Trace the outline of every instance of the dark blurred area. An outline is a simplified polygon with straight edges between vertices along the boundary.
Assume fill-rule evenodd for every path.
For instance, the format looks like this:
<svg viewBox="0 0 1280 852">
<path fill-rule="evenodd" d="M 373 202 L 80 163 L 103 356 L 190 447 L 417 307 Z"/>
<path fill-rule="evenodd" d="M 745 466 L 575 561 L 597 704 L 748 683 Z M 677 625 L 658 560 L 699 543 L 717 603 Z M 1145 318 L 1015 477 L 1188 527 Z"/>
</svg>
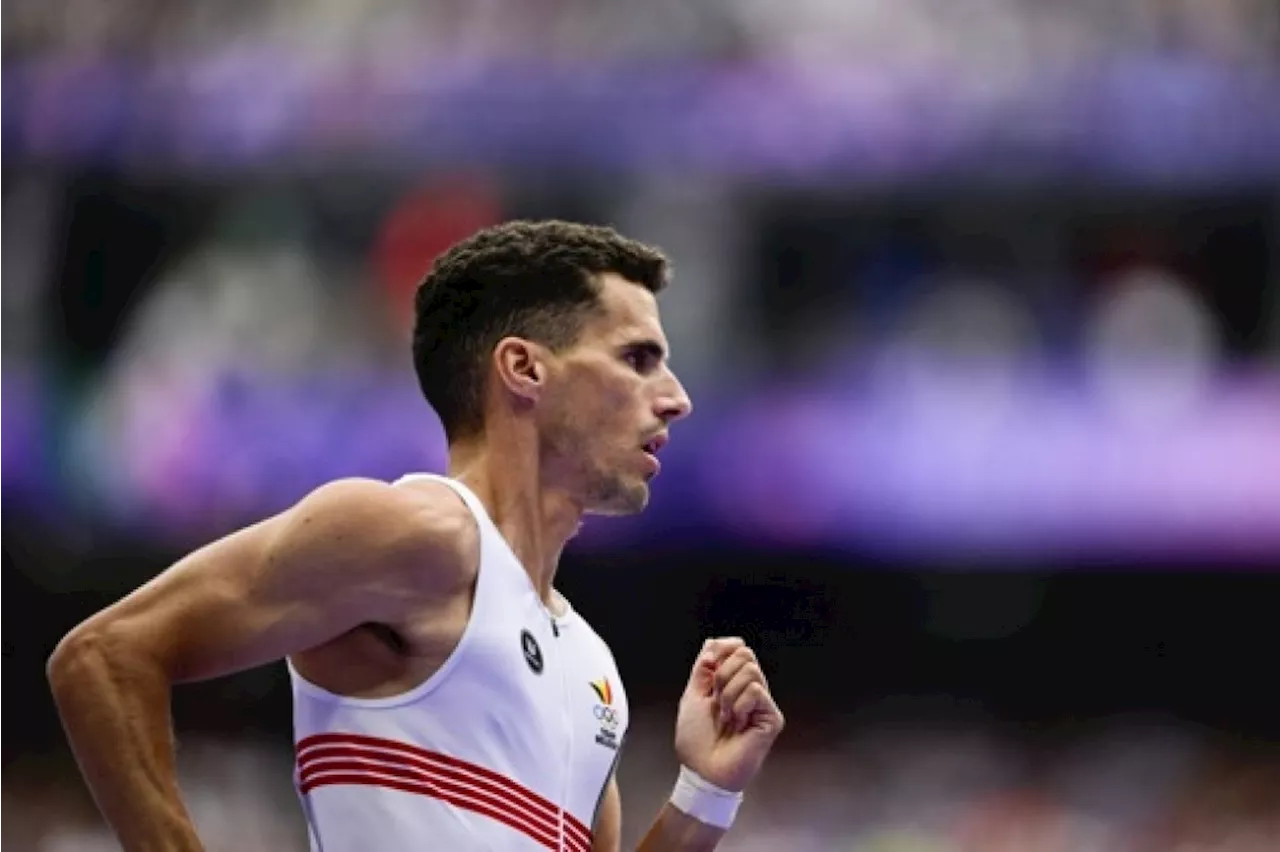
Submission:
<svg viewBox="0 0 1280 852">
<path fill-rule="evenodd" d="M 1267 0 L 895 2 L 525 3 L 8 3 L 3 20 L 3 529 L 5 605 L 4 844 L 42 852 L 114 849 L 76 774 L 44 682 L 44 662 L 62 633 L 206 541 L 283 508 L 329 478 L 443 469 L 443 434 L 416 389 L 407 346 L 413 288 L 436 253 L 482 226 L 510 218 L 551 216 L 611 224 L 669 252 L 677 277 L 661 301 L 675 363 L 698 409 L 674 431 L 651 507 L 642 517 L 589 523 L 561 568 L 563 591 L 612 645 L 637 714 L 621 768 L 627 841 L 641 833 L 676 777 L 670 743 L 676 697 L 703 637 L 739 633 L 757 647 L 790 725 L 723 849 L 900 852 L 1035 850 L 1259 850 L 1280 848 L 1280 701 L 1274 695 L 1280 590 L 1280 8 Z M 211 850 L 305 849 L 292 782 L 288 677 L 279 665 L 176 691 L 175 714 L 184 787 Z"/>
</svg>

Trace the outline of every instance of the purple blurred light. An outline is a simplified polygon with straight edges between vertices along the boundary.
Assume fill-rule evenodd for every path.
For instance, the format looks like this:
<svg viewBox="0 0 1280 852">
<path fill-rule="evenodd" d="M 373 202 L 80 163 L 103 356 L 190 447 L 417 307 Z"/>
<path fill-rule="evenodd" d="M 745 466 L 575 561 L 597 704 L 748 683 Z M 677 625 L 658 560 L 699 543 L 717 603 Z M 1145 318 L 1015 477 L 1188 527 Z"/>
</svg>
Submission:
<svg viewBox="0 0 1280 852">
<path fill-rule="evenodd" d="M 1280 172 L 1280 81 L 1266 72 L 1244 72 L 1167 57 L 1087 69 L 1050 81 L 1029 81 L 995 98 L 975 98 L 945 73 L 877 66 L 794 69 L 752 65 L 683 64 L 558 67 L 534 63 L 479 66 L 414 61 L 400 68 L 313 67 L 264 50 L 238 49 L 182 65 L 145 70 L 102 62 L 91 69 L 54 62 L 5 65 L 5 140 L 19 153 L 74 161 L 111 162 L 145 156 L 149 166 L 291 164 L 301 155 L 420 165 L 436 162 L 493 167 L 545 165 L 634 170 L 702 170 L 811 179 L 835 174 L 856 179 L 880 179 L 975 167 L 1011 167 L 1179 183 L 1215 176 L 1275 178 Z"/>
<path fill-rule="evenodd" d="M 1280 383 L 1266 376 L 1223 383 L 1200 409 L 1162 423 L 1128 424 L 1068 387 L 1043 381 L 1019 383 L 1001 416 L 987 417 L 960 393 L 939 395 L 924 411 L 902 391 L 784 390 L 719 408 L 678 426 L 649 511 L 636 518 L 588 523 L 578 546 L 603 549 L 681 538 L 839 548 L 883 549 L 906 554 L 965 553 L 1085 556 L 1212 554 L 1223 558 L 1280 556 Z M 443 470 L 444 439 L 414 389 L 402 380 L 355 375 L 282 386 L 248 386 L 189 404 L 192 410 L 166 412 L 171 421 L 193 424 L 183 441 L 164 445 L 101 436 L 88 450 L 113 463 L 104 469 L 117 505 L 134 507 L 125 522 L 141 530 L 203 535 L 278 509 L 329 478 L 360 474 L 389 480 L 410 470 Z M 5 390 L 5 462 L 22 457 L 22 476 L 5 475 L 6 498 L 26 500 L 61 471 L 31 466 L 29 444 L 37 429 L 30 395 Z"/>
</svg>

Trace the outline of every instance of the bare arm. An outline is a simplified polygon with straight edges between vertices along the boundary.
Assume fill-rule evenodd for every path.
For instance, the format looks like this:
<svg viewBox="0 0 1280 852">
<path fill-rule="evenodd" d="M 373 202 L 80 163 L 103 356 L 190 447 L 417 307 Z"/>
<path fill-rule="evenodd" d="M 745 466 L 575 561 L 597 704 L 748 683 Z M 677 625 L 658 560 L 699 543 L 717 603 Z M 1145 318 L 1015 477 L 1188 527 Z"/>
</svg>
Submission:
<svg viewBox="0 0 1280 852">
<path fill-rule="evenodd" d="M 620 852 L 622 813 L 620 795 L 616 777 L 611 777 L 607 784 L 592 833 L 592 852 Z"/>
<path fill-rule="evenodd" d="M 683 813 L 668 802 L 660 810 L 653 824 L 638 846 L 636 852 L 667 852 L 672 849 L 681 852 L 708 852 L 714 850 L 727 831 L 705 824 Z"/>
<path fill-rule="evenodd" d="M 318 489 L 290 510 L 196 551 L 121 601 L 86 620 L 63 639 L 49 661 L 48 675 L 64 728 L 95 801 L 128 852 L 196 850 L 202 849 L 179 793 L 169 715 L 172 683 L 203 680 L 261 665 L 325 642 L 365 622 L 395 623 L 405 610 L 429 595 L 447 595 L 466 581 L 465 555 L 474 529 L 458 501 L 364 480 L 344 480 Z"/>
<path fill-rule="evenodd" d="M 713 850 L 726 832 L 693 819 L 668 803 L 663 806 L 649 830 L 638 846 L 638 852 L 664 852 L 669 849 L 684 852 L 700 852 Z M 592 852 L 620 852 L 622 812 L 620 793 L 616 779 L 609 781 L 593 835 Z"/>
</svg>

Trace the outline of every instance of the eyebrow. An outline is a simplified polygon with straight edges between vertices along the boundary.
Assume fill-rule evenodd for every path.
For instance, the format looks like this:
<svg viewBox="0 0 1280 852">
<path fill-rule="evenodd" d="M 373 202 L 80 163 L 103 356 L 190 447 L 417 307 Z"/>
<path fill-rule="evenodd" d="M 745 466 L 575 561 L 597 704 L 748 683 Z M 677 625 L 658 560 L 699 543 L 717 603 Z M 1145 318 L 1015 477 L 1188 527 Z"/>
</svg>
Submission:
<svg viewBox="0 0 1280 852">
<path fill-rule="evenodd" d="M 651 356 L 660 361 L 668 360 L 670 356 L 670 352 L 662 343 L 655 339 L 649 338 L 633 341 L 625 344 L 624 348 L 630 351 L 639 351 Z"/>
</svg>

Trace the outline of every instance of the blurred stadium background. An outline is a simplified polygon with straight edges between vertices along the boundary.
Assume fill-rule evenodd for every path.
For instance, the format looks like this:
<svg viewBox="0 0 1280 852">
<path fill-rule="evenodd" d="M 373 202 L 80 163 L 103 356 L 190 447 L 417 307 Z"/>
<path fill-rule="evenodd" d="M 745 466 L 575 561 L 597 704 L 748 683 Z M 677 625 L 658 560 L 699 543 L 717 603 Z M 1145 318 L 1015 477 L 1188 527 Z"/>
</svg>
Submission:
<svg viewBox="0 0 1280 852">
<path fill-rule="evenodd" d="M 725 849 L 811 851 L 1280 849 L 1280 703 L 1276 698 L 1280 564 L 1280 7 L 1271 0 L 810 0 L 523 2 L 27 0 L 5 4 L 3 23 L 3 486 L 5 621 L 3 843 L 40 852 L 113 849 L 73 769 L 43 679 L 43 662 L 62 632 L 202 542 L 288 504 L 327 478 L 441 468 L 443 437 L 414 386 L 406 342 L 412 289 L 434 253 L 480 226 L 508 218 L 553 216 L 608 223 L 666 248 L 678 270 L 663 306 L 677 364 L 700 409 L 676 434 L 651 510 L 641 518 L 590 525 L 561 570 L 565 592 L 613 645 L 638 713 L 621 774 L 629 841 L 644 828 L 675 777 L 669 743 L 674 701 L 701 636 L 737 632 L 756 644 L 791 723 Z M 303 849 L 304 833 L 291 788 L 287 677 L 278 666 L 177 692 L 184 785 L 212 850 Z"/>
</svg>

